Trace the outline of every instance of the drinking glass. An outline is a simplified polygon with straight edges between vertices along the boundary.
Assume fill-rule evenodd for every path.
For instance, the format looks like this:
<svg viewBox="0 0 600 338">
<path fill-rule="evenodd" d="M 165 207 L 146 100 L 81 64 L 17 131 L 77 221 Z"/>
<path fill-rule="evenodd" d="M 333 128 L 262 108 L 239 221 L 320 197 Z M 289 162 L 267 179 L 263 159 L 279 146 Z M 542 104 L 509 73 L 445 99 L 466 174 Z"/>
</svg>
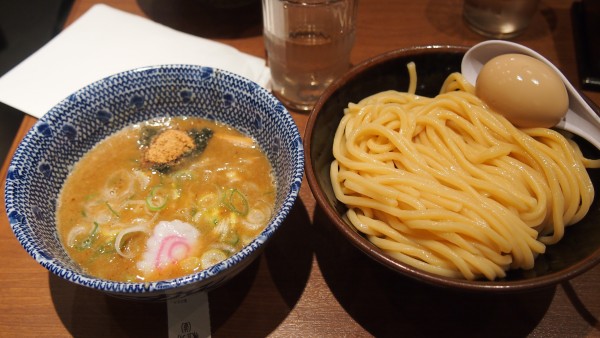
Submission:
<svg viewBox="0 0 600 338">
<path fill-rule="evenodd" d="M 273 92 L 285 105 L 294 110 L 305 111 L 311 110 L 317 100 L 327 86 L 350 68 L 350 55 L 355 39 L 355 22 L 358 0 L 262 0 L 263 10 L 263 32 L 268 62 L 271 72 L 271 83 Z"/>
<path fill-rule="evenodd" d="M 514 37 L 520 34 L 529 26 L 530 22 L 538 7 L 539 0 L 464 0 L 463 16 L 468 26 L 476 32 L 484 36 L 492 38 L 507 39 Z"/>
</svg>

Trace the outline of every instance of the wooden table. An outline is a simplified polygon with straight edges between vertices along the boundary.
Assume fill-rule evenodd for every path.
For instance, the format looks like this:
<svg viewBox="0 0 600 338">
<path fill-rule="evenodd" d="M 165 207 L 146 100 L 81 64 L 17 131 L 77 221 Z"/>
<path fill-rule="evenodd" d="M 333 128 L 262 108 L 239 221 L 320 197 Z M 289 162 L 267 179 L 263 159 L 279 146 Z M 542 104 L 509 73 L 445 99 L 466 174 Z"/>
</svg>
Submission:
<svg viewBox="0 0 600 338">
<path fill-rule="evenodd" d="M 458 293 L 421 284 L 395 274 L 373 263 L 334 232 L 322 211 L 317 208 L 308 184 L 304 182 L 299 199 L 281 232 L 269 245 L 262 256 L 232 281 L 209 294 L 212 333 L 214 337 L 250 337 L 433 336 L 502 336 L 585 337 L 600 336 L 600 266 L 564 284 L 535 292 L 497 296 Z M 11 232 L 4 208 L 0 214 L 0 336 L 77 336 L 108 337 L 131 336 L 158 337 L 167 335 L 166 304 L 150 304 L 122 301 L 64 281 L 45 270 L 24 251 Z M 359 7 L 356 44 L 351 57 L 355 63 L 389 50 L 416 45 L 437 44 L 472 45 L 484 39 L 465 27 L 461 17 L 461 1 L 361 0 Z M 146 17 L 174 28 L 231 45 L 244 52 L 261 57 L 265 56 L 261 31 L 260 1 L 242 11 L 211 10 L 192 0 L 110 0 L 105 2 L 114 7 Z M 513 40 L 535 49 L 555 63 L 573 83 L 578 84 L 576 59 L 571 22 L 571 0 L 542 0 L 540 9 L 527 32 Z M 96 1 L 76 0 L 67 21 L 67 26 L 90 8 Z M 19 130 L 12 149 L 37 120 L 26 116 Z M 302 134 L 308 118 L 306 114 L 292 112 Z M 600 92 L 585 92 L 595 103 L 600 104 Z M 6 177 L 8 161 L 3 165 L 0 177 Z"/>
</svg>

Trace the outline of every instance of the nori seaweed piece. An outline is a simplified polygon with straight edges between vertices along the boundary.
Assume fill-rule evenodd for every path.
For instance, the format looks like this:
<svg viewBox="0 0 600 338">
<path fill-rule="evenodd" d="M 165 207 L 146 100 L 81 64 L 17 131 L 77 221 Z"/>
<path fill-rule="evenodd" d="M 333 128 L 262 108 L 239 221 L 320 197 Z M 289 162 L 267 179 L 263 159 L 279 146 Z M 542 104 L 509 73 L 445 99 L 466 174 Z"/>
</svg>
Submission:
<svg viewBox="0 0 600 338">
<path fill-rule="evenodd" d="M 205 149 L 210 139 L 214 134 L 213 130 L 208 128 L 204 128 L 199 131 L 195 129 L 190 130 L 188 133 L 193 140 L 195 144 L 195 149 L 191 151 L 195 155 L 202 153 Z"/>
</svg>

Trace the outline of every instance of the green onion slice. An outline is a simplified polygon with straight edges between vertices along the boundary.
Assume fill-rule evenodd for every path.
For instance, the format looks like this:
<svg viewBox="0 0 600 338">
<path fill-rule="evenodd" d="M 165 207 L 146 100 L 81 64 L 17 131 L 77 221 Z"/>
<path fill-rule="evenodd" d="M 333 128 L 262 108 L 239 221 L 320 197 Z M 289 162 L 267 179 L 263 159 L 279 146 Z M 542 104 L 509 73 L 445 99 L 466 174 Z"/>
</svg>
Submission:
<svg viewBox="0 0 600 338">
<path fill-rule="evenodd" d="M 163 209 L 167 205 L 168 199 L 168 191 L 161 186 L 156 186 L 151 189 L 150 193 L 146 199 L 146 203 L 148 207 L 151 211 L 159 211 Z"/>
<path fill-rule="evenodd" d="M 119 213 L 115 210 L 114 209 L 108 202 L 105 202 L 106 205 L 111 212 L 113 214 L 117 217 L 120 217 Z"/>
<path fill-rule="evenodd" d="M 81 244 L 75 246 L 75 248 L 82 251 L 83 250 L 89 249 L 92 245 L 96 238 L 99 225 L 97 222 L 94 222 L 94 226 L 92 230 L 88 236 L 81 242 Z"/>
<path fill-rule="evenodd" d="M 234 188 L 229 190 L 225 193 L 224 200 L 224 205 L 230 210 L 238 214 L 243 216 L 247 215 L 249 209 L 248 202 L 244 194 Z"/>
</svg>

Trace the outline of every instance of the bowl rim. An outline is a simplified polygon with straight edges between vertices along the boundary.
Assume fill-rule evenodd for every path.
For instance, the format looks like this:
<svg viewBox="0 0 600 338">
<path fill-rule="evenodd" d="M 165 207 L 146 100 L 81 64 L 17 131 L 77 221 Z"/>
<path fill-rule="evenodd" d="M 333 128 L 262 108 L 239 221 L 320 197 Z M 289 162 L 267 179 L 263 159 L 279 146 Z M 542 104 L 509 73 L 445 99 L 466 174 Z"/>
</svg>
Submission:
<svg viewBox="0 0 600 338">
<path fill-rule="evenodd" d="M 542 276 L 521 280 L 492 281 L 482 280 L 469 280 L 446 277 L 430 273 L 397 261 L 372 244 L 343 220 L 329 203 L 319 184 L 312 163 L 311 148 L 314 128 L 320 111 L 331 96 L 335 93 L 346 83 L 361 74 L 364 70 L 399 57 L 409 57 L 413 55 L 444 53 L 464 53 L 470 48 L 466 46 L 434 44 L 408 47 L 392 50 L 367 59 L 354 66 L 346 73 L 331 84 L 319 99 L 310 113 L 304 135 L 304 145 L 306 157 L 305 171 L 308 183 L 317 204 L 326 215 L 329 221 L 333 223 L 334 227 L 342 233 L 343 237 L 374 261 L 390 269 L 407 277 L 438 287 L 471 292 L 501 292 L 506 293 L 530 291 L 552 286 L 571 279 L 589 270 L 600 262 L 600 247 L 578 262 L 558 272 L 553 272 Z"/>
<path fill-rule="evenodd" d="M 270 101 L 275 106 L 279 106 L 276 113 L 280 115 L 283 125 L 296 143 L 290 141 L 290 148 L 295 149 L 296 155 L 292 157 L 290 180 L 290 186 L 282 187 L 284 196 L 280 207 L 262 232 L 243 248 L 225 260 L 206 269 L 175 278 L 144 282 L 128 282 L 103 279 L 74 270 L 59 261 L 49 257 L 36 243 L 31 236 L 31 226 L 11 217 L 10 213 L 17 210 L 14 198 L 15 192 L 9 190 L 10 181 L 7 179 L 4 186 L 4 206 L 11 230 L 23 248 L 35 261 L 54 274 L 76 284 L 113 295 L 131 299 L 156 299 L 161 300 L 172 297 L 177 293 L 176 289 L 183 287 L 190 287 L 197 282 L 208 281 L 231 270 L 237 270 L 245 267 L 244 262 L 247 258 L 253 260 L 275 234 L 275 230 L 280 228 L 289 214 L 298 197 L 304 172 L 305 159 L 303 144 L 299 130 L 292 116 L 282 103 L 268 90 L 246 77 L 216 67 L 187 64 L 160 64 L 129 69 L 99 79 L 80 88 L 56 104 L 34 124 L 19 143 L 8 165 L 7 177 L 11 174 L 10 170 L 14 165 L 14 160 L 20 155 L 26 153 L 37 127 L 45 123 L 53 116 L 58 116 L 73 95 L 99 91 L 102 87 L 104 82 L 120 80 L 136 73 L 157 70 L 180 70 L 199 74 L 208 70 L 220 74 L 233 83 L 234 81 L 253 85 L 254 90 L 262 92 L 266 101 Z M 107 133 L 104 138 L 112 135 Z"/>
</svg>

